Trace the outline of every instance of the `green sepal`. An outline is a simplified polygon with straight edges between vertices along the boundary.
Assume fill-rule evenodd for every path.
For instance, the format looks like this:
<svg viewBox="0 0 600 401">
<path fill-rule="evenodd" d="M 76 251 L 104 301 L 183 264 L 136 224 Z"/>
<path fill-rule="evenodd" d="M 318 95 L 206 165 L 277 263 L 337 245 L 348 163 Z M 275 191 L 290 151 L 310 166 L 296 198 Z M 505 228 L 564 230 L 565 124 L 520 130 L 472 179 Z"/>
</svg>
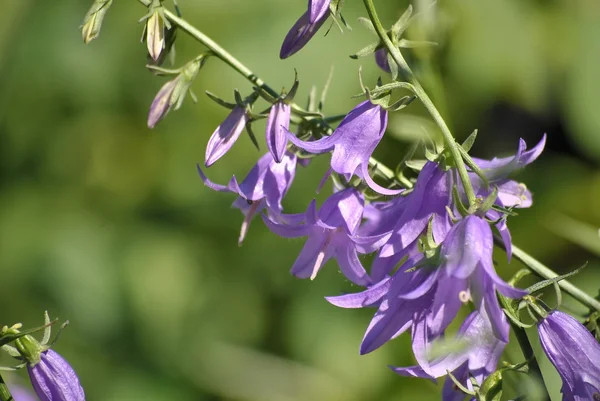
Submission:
<svg viewBox="0 0 600 401">
<path fill-rule="evenodd" d="M 374 34 L 377 34 L 376 30 L 371 20 L 367 18 L 363 17 L 359 17 L 358 20 L 364 27 Z"/>
<path fill-rule="evenodd" d="M 586 263 L 573 271 L 553 278 L 544 280 L 537 283 L 531 286 L 526 289 L 529 293 L 535 292 L 552 285 L 556 284 L 561 281 L 577 274 L 581 272 L 587 265 Z"/>
<path fill-rule="evenodd" d="M 248 120 L 245 126 L 246 131 L 252 142 L 256 148 L 256 149 L 260 151 L 260 148 L 258 142 L 254 133 L 251 127 L 252 120 Z"/>
<path fill-rule="evenodd" d="M 416 172 L 420 172 L 424 167 L 428 160 L 424 160 L 414 159 L 412 160 L 408 160 L 404 162 L 405 165 Z"/>
<path fill-rule="evenodd" d="M 499 369 L 491 374 L 484 380 L 479 389 L 478 400 L 483 401 L 501 401 L 503 390 L 503 376 L 504 369 Z"/>
<path fill-rule="evenodd" d="M 59 320 L 55 319 L 47 324 L 27 330 L 21 331 L 17 329 L 12 329 L 18 325 L 9 328 L 5 325 L 0 331 L 0 347 L 10 343 L 24 336 L 39 332 L 45 329 Z"/>
<path fill-rule="evenodd" d="M 498 187 L 494 186 L 492 191 L 481 203 L 477 208 L 477 211 L 483 216 L 490 210 L 496 201 L 498 196 Z"/>
<path fill-rule="evenodd" d="M 413 10 L 412 5 L 409 5 L 405 11 L 395 24 L 392 27 L 391 32 L 392 40 L 396 45 L 401 35 L 402 35 L 409 25 Z"/>
<path fill-rule="evenodd" d="M 474 144 L 478 134 L 478 130 L 476 128 L 466 139 L 461 145 L 463 149 L 467 152 L 469 152 Z"/>
<path fill-rule="evenodd" d="M 415 41 L 403 39 L 398 40 L 398 47 L 410 49 L 415 48 L 431 47 L 438 46 L 438 43 L 429 41 Z"/>
<path fill-rule="evenodd" d="M 292 103 L 296 94 L 297 90 L 299 86 L 299 82 L 298 77 L 297 70 L 294 69 L 295 75 L 294 82 L 289 92 L 286 95 L 284 89 L 282 92 L 282 101 L 288 104 Z"/>
<path fill-rule="evenodd" d="M 382 44 L 378 41 L 370 44 L 366 46 L 350 56 L 350 58 L 355 59 L 356 59 L 367 56 L 374 53 L 381 48 L 382 48 Z"/>
<path fill-rule="evenodd" d="M 465 217 L 471 214 L 471 212 L 463 203 L 459 193 L 458 190 L 457 185 L 453 186 L 452 195 L 454 203 L 458 211 L 461 215 L 461 216 Z"/>
</svg>

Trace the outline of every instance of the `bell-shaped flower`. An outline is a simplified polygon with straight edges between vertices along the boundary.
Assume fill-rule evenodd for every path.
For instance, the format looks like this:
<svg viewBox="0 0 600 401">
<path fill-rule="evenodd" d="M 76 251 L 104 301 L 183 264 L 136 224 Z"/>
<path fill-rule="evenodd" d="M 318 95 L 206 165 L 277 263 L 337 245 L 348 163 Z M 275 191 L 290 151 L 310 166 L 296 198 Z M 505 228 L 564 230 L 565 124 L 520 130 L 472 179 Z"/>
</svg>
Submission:
<svg viewBox="0 0 600 401">
<path fill-rule="evenodd" d="M 219 125 L 210 138 L 207 145 L 205 157 L 205 166 L 209 167 L 226 154 L 237 140 L 244 129 L 249 119 L 245 107 L 239 106 L 233 107 L 233 109 L 223 122 Z"/>
<path fill-rule="evenodd" d="M 266 133 L 266 142 L 269 150 L 276 162 L 280 163 L 285 152 L 287 144 L 287 133 L 289 129 L 291 106 L 283 101 L 277 101 L 272 107 L 267 120 Z"/>
<path fill-rule="evenodd" d="M 293 144 L 313 154 L 323 153 L 332 151 L 331 167 L 333 171 L 343 175 L 348 181 L 355 174 L 366 181 L 370 188 L 379 193 L 386 195 L 396 195 L 402 190 L 392 190 L 382 187 L 373 181 L 369 174 L 369 160 L 376 147 L 383 137 L 387 124 L 388 113 L 384 108 L 367 100 L 361 103 L 350 111 L 331 135 L 315 141 L 309 142 L 302 141 L 290 133 L 289 138 Z"/>
<path fill-rule="evenodd" d="M 353 188 L 348 188 L 335 193 L 328 198 L 317 212 L 316 203 L 312 201 L 305 213 L 297 215 L 282 215 L 279 223 L 263 215 L 263 219 L 271 231 L 283 237 L 291 238 L 307 236 L 306 242 L 291 269 L 292 274 L 300 278 L 309 278 L 314 279 L 321 268 L 330 258 L 335 258 L 342 273 L 351 281 L 359 285 L 370 285 L 370 279 L 359 259 L 356 245 L 352 242 L 352 237 L 357 231 L 361 221 L 364 207 L 364 200 L 361 194 Z"/>
<path fill-rule="evenodd" d="M 562 390 L 563 396 L 563 401 L 572 401 L 595 400 L 600 399 L 600 344 L 586 328 L 574 318 L 567 314 L 559 311 L 553 311 L 544 319 L 538 323 L 538 331 L 541 345 L 545 353 L 558 372 L 563 382 Z"/>
<path fill-rule="evenodd" d="M 239 195 L 233 206 L 240 209 L 245 216 L 240 233 L 239 241 L 240 245 L 245 237 L 251 222 L 256 214 L 262 211 L 266 207 L 270 215 L 279 215 L 283 209 L 282 200 L 291 186 L 295 175 L 297 157 L 293 154 L 288 152 L 283 155 L 280 163 L 276 162 L 270 153 L 265 154 L 251 170 L 243 181 L 239 183 L 234 175 L 227 186 L 216 184 L 209 180 L 198 165 L 198 171 L 205 185 L 214 190 L 222 192 L 231 192 Z"/>
<path fill-rule="evenodd" d="M 48 349 L 40 354 L 40 358 L 39 362 L 32 364 L 28 363 L 27 368 L 33 388 L 41 401 L 85 401 L 85 396 L 84 391 L 75 372 L 68 362 L 52 349 Z"/>
<path fill-rule="evenodd" d="M 476 312 L 472 312 L 464 321 L 454 341 L 450 343 L 454 348 L 449 353 L 436 357 L 433 361 L 428 360 L 436 343 L 421 343 L 418 351 L 423 364 L 409 367 L 392 367 L 393 371 L 401 375 L 431 379 L 435 379 L 446 375 L 449 370 L 457 380 L 466 387 L 472 390 L 473 386 L 470 377 L 474 378 L 479 385 L 496 369 L 500 358 L 507 343 L 496 338 L 493 334 L 489 321 Z M 443 401 L 462 401 L 465 396 L 454 384 L 451 379 L 447 378 L 444 386 L 442 398 Z"/>
<path fill-rule="evenodd" d="M 285 59 L 291 56 L 303 48 L 317 32 L 327 19 L 330 1 L 316 0 L 311 0 L 309 3 L 309 8 L 297 21 L 287 34 L 283 42 L 280 52 L 280 58 Z"/>
<path fill-rule="evenodd" d="M 434 240 L 438 243 L 443 241 L 450 227 L 450 221 L 447 208 L 451 203 L 452 199 L 451 190 L 453 181 L 451 173 L 441 169 L 437 163 L 427 162 L 419 174 L 413 191 L 406 197 L 403 208 L 398 209 L 398 215 L 390 219 L 396 223 L 389 241 L 382 248 L 378 257 L 383 259 L 388 258 L 396 259 L 404 256 L 411 246 L 426 230 L 431 219 Z M 376 281 L 389 272 L 383 269 L 372 276 Z M 393 267 L 392 263 L 385 263 L 380 264 Z"/>
</svg>

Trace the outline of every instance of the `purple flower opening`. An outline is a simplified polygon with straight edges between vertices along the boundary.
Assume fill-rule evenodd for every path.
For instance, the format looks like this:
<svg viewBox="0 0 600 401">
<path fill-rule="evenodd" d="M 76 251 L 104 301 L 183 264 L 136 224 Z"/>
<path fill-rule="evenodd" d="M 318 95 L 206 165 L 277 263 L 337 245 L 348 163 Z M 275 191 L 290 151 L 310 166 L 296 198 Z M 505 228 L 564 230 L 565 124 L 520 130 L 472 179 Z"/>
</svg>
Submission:
<svg viewBox="0 0 600 401">
<path fill-rule="evenodd" d="M 205 166 L 209 167 L 226 154 L 237 140 L 242 132 L 248 120 L 245 109 L 242 107 L 236 106 L 226 118 L 221 125 L 219 125 L 210 138 L 206 149 L 205 162 Z"/>
<path fill-rule="evenodd" d="M 311 202 L 306 212 L 298 215 L 281 215 L 279 221 L 275 221 L 271 218 L 263 216 L 263 220 L 270 230 L 279 235 L 287 238 L 308 237 L 303 248 L 291 269 L 292 274 L 300 278 L 309 278 L 314 279 L 323 265 L 332 257 L 336 259 L 342 273 L 351 281 L 359 285 L 369 285 L 371 281 L 359 259 L 357 247 L 352 241 L 352 237 L 357 231 L 362 218 L 364 203 L 362 195 L 352 187 L 335 193 L 326 200 L 317 213 L 315 200 Z"/>
<path fill-rule="evenodd" d="M 559 311 L 552 311 L 545 319 L 538 323 L 538 331 L 541 345 L 545 353 L 558 372 L 563 382 L 562 391 L 564 401 L 572 401 L 595 400 L 600 398 L 600 345 L 588 330 L 574 318 L 567 314 Z"/>
<path fill-rule="evenodd" d="M 304 142 L 289 132 L 288 137 L 293 144 L 311 153 L 317 154 L 332 151 L 331 166 L 332 170 L 343 175 L 348 180 L 355 174 L 366 181 L 370 188 L 379 193 L 386 195 L 398 195 L 402 190 L 392 190 L 382 187 L 373 181 L 369 174 L 369 160 L 376 147 L 383 137 L 387 124 L 387 111 L 380 106 L 374 104 L 367 100 L 356 106 L 342 121 L 331 136 L 310 142 Z"/>
<path fill-rule="evenodd" d="M 85 396 L 84 391 L 75 372 L 66 360 L 53 350 L 50 349 L 40 354 L 41 361 L 34 365 L 28 365 L 28 372 L 34 389 L 41 401 L 85 401 Z"/>
<path fill-rule="evenodd" d="M 267 122 L 266 131 L 266 141 L 268 149 L 276 162 L 280 163 L 285 152 L 287 144 L 287 133 L 289 128 L 291 108 L 289 104 L 279 101 L 272 106 Z"/>
<path fill-rule="evenodd" d="M 199 165 L 198 171 L 205 185 L 214 190 L 221 192 L 230 192 L 239 195 L 233 206 L 241 210 L 245 217 L 243 222 L 239 240 L 240 245 L 244 239 L 250 224 L 256 214 L 262 211 L 266 207 L 271 215 L 275 216 L 280 214 L 282 210 L 282 200 L 291 186 L 294 178 L 298 158 L 293 154 L 288 152 L 283 155 L 280 163 L 276 162 L 270 153 L 264 154 L 242 182 L 238 183 L 237 179 L 234 175 L 226 186 L 217 184 L 208 179 Z"/>
</svg>

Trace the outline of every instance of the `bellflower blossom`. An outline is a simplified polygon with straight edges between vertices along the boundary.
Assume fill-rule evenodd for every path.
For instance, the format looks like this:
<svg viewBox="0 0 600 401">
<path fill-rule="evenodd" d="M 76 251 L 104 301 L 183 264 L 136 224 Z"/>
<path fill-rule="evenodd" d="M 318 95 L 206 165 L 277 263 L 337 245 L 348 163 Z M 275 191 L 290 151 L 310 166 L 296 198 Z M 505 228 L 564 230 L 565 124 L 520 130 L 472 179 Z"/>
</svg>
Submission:
<svg viewBox="0 0 600 401">
<path fill-rule="evenodd" d="M 276 162 L 270 153 L 266 153 L 250 171 L 244 180 L 239 185 L 235 176 L 233 176 L 227 186 L 216 184 L 209 180 L 198 165 L 198 171 L 205 185 L 214 190 L 222 192 L 231 192 L 239 195 L 233 206 L 240 209 L 245 216 L 240 233 L 239 241 L 240 245 L 245 237 L 251 222 L 255 215 L 266 207 L 270 214 L 277 215 L 282 211 L 282 200 L 292 184 L 295 174 L 297 158 L 293 153 L 284 153 L 280 163 Z"/>
<path fill-rule="evenodd" d="M 263 215 L 263 219 L 271 231 L 283 237 L 291 238 L 308 236 L 304 247 L 291 268 L 292 274 L 300 278 L 309 278 L 314 279 L 323 265 L 332 257 L 336 259 L 342 273 L 351 281 L 359 285 L 368 285 L 371 281 L 359 259 L 356 246 L 352 241 L 352 237 L 357 231 L 362 218 L 364 203 L 362 195 L 352 187 L 335 193 L 328 198 L 317 212 L 315 200 L 311 202 L 306 212 L 298 215 L 281 215 L 283 223 L 277 222 Z"/>
<path fill-rule="evenodd" d="M 272 107 L 267 120 L 266 133 L 266 140 L 267 146 L 274 159 L 277 163 L 281 162 L 284 153 L 286 149 L 287 141 L 287 132 L 289 128 L 291 108 L 290 105 L 282 101 L 277 101 Z"/>
<path fill-rule="evenodd" d="M 248 121 L 248 117 L 245 108 L 240 106 L 236 106 L 221 124 L 217 128 L 211 136 L 207 145 L 205 159 L 205 166 L 209 167 L 226 154 L 239 137 Z"/>
<path fill-rule="evenodd" d="M 382 70 L 388 73 L 391 73 L 391 70 L 388 59 L 388 53 L 387 48 L 383 47 L 375 52 L 374 55 L 376 63 Z"/>
<path fill-rule="evenodd" d="M 303 48 L 311 39 L 324 23 L 328 15 L 330 0 L 309 0 L 309 8 L 297 21 L 287 34 L 282 45 L 280 52 L 280 59 L 288 58 Z"/>
<path fill-rule="evenodd" d="M 397 367 L 392 367 L 393 371 L 401 375 L 432 379 L 443 377 L 450 371 L 459 382 L 469 389 L 473 389 L 470 377 L 474 377 L 479 385 L 492 373 L 496 370 L 500 358 L 507 343 L 494 337 L 489 322 L 477 312 L 472 312 L 464 321 L 456 337 L 456 343 L 462 348 L 431 361 L 427 361 L 427 353 L 431 350 L 431 344 L 425 344 L 420 350 L 424 357 L 418 358 L 426 361 L 425 366 Z M 462 401 L 466 395 L 456 387 L 451 379 L 447 378 L 444 385 L 442 399 L 444 401 Z"/>
<path fill-rule="evenodd" d="M 40 361 L 34 364 L 28 364 L 27 369 L 34 389 L 41 401 L 85 401 L 85 395 L 78 378 L 76 374 L 68 362 L 52 349 L 48 349 L 40 354 Z"/>
<path fill-rule="evenodd" d="M 424 254 L 417 253 L 408 258 L 392 277 L 386 277 L 377 284 L 360 293 L 327 298 L 334 305 L 347 308 L 357 308 L 377 304 L 379 307 L 366 332 L 361 345 L 361 353 L 369 353 L 413 326 L 413 348 L 417 354 L 424 344 L 441 335 L 455 317 L 462 304 L 471 299 L 482 317 L 488 320 L 495 336 L 503 342 L 508 342 L 508 324 L 496 298 L 496 290 L 510 298 L 520 298 L 527 293 L 509 286 L 495 272 L 492 259 L 493 237 L 489 224 L 481 217 L 470 215 L 456 223 L 448 233 L 439 250 L 439 254 L 428 259 Z"/>
<path fill-rule="evenodd" d="M 287 136 L 293 144 L 311 153 L 317 154 L 332 151 L 331 167 L 333 171 L 343 175 L 348 181 L 355 174 L 364 179 L 371 189 L 384 195 L 396 195 L 402 190 L 392 190 L 382 187 L 373 181 L 369 174 L 369 160 L 376 147 L 383 137 L 387 124 L 388 115 L 386 110 L 379 105 L 373 104 L 368 100 L 361 103 L 350 111 L 331 135 L 312 142 L 304 142 L 291 133 Z"/>
<path fill-rule="evenodd" d="M 553 311 L 544 319 L 538 323 L 538 331 L 541 344 L 544 351 L 562 378 L 563 383 L 562 390 L 564 401 L 600 400 L 600 344 L 586 328 L 574 318 L 567 314 L 559 311 Z"/>
</svg>

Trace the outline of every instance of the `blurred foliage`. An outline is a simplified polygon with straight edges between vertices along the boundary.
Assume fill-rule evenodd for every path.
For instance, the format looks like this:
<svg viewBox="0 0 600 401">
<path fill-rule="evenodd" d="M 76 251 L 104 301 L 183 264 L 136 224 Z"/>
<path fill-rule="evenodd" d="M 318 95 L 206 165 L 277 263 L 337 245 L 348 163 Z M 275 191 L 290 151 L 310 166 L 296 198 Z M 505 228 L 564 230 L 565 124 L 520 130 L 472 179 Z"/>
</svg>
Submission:
<svg viewBox="0 0 600 401">
<path fill-rule="evenodd" d="M 72 322 L 56 347 L 77 369 L 90 400 L 294 400 L 427 400 L 439 398 L 439 386 L 424 380 L 396 377 L 385 365 L 412 365 L 408 334 L 368 356 L 358 356 L 358 347 L 373 310 L 340 310 L 326 303 L 322 296 L 357 290 L 344 282 L 333 264 L 326 266 L 315 282 L 295 280 L 288 271 L 304 241 L 277 238 L 256 220 L 243 247 L 236 246 L 242 215 L 229 207 L 234 197 L 203 188 L 194 166 L 203 160 L 207 138 L 227 113 L 201 95 L 198 105 L 187 100 L 180 111 L 173 112 L 152 131 L 146 128 L 147 109 L 164 80 L 145 70 L 145 46 L 139 42 L 142 26 L 135 22 L 146 13 L 136 1 L 114 2 L 99 39 L 84 47 L 77 29 L 90 3 L 66 0 L 22 0 L 4 2 L 0 20 L 0 248 L 2 325 L 21 321 L 28 327 L 40 324 L 43 310 Z M 600 224 L 600 80 L 596 77 L 600 64 L 600 3 L 595 0 L 445 0 L 408 31 L 413 38 L 438 41 L 439 47 L 417 50 L 408 56 L 460 139 L 479 127 L 476 156 L 510 155 L 521 136 L 533 145 L 547 130 L 550 147 L 540 160 L 519 176 L 535 194 L 535 207 L 510 220 L 514 241 L 562 274 L 588 261 L 588 268 L 572 281 L 594 295 L 600 279 L 597 228 Z M 341 34 L 334 25 L 326 37 L 327 24 L 307 47 L 287 61 L 277 59 L 282 39 L 306 6 L 306 1 L 179 0 L 184 17 L 216 40 L 275 88 L 290 87 L 296 67 L 302 84 L 297 99 L 304 99 L 313 83 L 321 89 L 333 64 L 335 72 L 325 112 L 331 115 L 347 112 L 357 101 L 349 97 L 359 92 L 357 67 L 363 64 L 365 80 L 373 85 L 379 73 L 370 57 L 356 62 L 347 57 L 374 39 L 356 20 L 365 14 L 359 0 L 348 0 L 344 14 L 354 29 Z M 415 131 L 428 126 L 417 102 L 391 117 L 389 133 L 375 155 L 392 165 Z M 205 89 L 229 99 L 235 87 L 247 93 L 251 86 L 215 58 L 207 63 L 192 88 L 200 95 Z M 225 183 L 233 173 L 243 177 L 260 155 L 243 136 L 230 153 L 207 172 L 213 181 Z M 307 169 L 300 169 L 284 207 L 290 212 L 303 212 L 328 162 L 321 157 Z M 180 32 L 176 45 L 178 66 L 198 54 L 203 48 Z M 388 26 L 400 15 L 407 2 L 378 0 L 377 5 Z M 506 278 L 520 266 L 515 260 L 507 266 L 503 252 L 497 254 L 499 272 Z M 557 401 L 560 381 L 546 361 L 541 362 Z M 508 348 L 507 360 L 521 361 L 518 348 Z M 575 313 L 586 312 L 567 298 L 565 306 Z M 427 0 L 416 0 L 416 9 L 427 9 Z"/>
</svg>

